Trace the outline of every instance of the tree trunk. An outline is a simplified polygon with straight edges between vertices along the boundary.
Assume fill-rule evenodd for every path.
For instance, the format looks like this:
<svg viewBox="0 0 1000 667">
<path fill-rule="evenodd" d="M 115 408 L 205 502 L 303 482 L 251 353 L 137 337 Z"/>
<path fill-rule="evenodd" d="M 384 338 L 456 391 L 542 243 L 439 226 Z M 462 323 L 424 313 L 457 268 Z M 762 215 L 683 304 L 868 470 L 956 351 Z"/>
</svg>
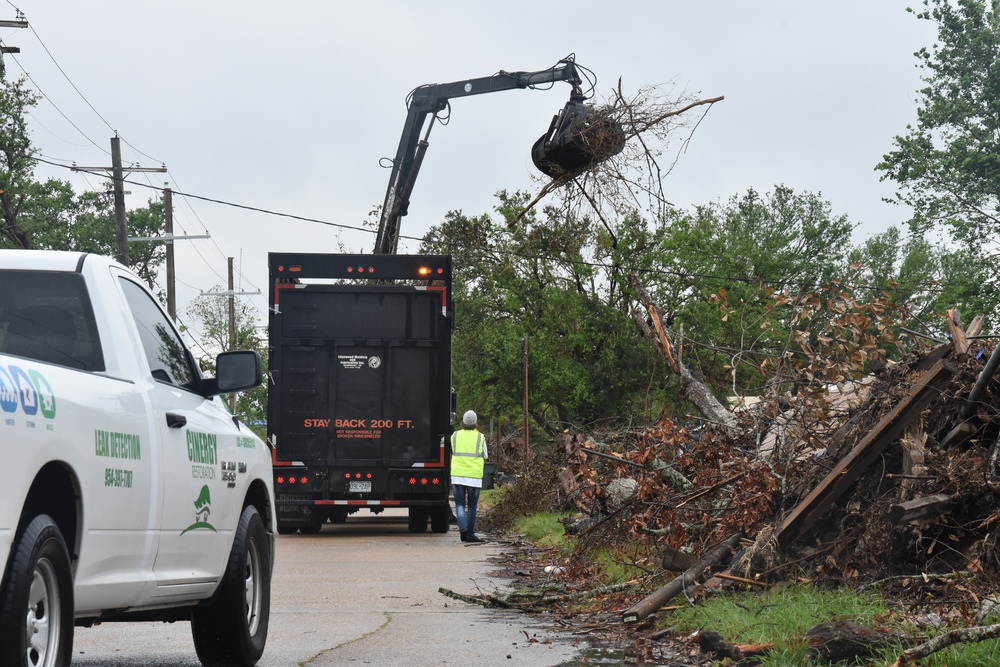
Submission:
<svg viewBox="0 0 1000 667">
<path fill-rule="evenodd" d="M 731 553 L 739 543 L 742 536 L 740 533 L 736 533 L 710 549 L 691 567 L 670 582 L 628 609 L 623 614 L 623 622 L 628 623 L 634 623 L 645 619 L 687 588 L 697 583 L 702 577 L 705 570 L 710 567 L 717 564 Z"/>
<path fill-rule="evenodd" d="M 680 360 L 674 357 L 671 344 L 666 334 L 659 309 L 652 301 L 641 282 L 634 273 L 629 273 L 629 280 L 639 300 L 647 310 L 655 331 L 650 328 L 643 315 L 635 311 L 631 312 L 633 319 L 642 332 L 652 340 L 680 377 L 681 388 L 685 396 L 699 411 L 706 419 L 719 425 L 730 435 L 737 435 L 740 431 L 735 415 L 718 401 L 706 385 L 696 378 Z"/>
</svg>

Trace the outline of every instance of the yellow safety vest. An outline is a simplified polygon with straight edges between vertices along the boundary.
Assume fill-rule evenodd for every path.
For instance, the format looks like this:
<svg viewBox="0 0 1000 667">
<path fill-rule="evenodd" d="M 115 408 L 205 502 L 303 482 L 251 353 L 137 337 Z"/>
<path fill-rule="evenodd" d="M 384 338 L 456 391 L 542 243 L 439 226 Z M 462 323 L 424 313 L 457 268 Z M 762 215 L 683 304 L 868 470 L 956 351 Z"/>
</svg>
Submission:
<svg viewBox="0 0 1000 667">
<path fill-rule="evenodd" d="M 483 455 L 484 435 L 475 429 L 463 429 L 452 434 L 451 441 L 452 454 L 451 465 L 451 475 L 458 477 L 463 477 L 475 479 L 483 479 L 485 458 Z"/>
</svg>

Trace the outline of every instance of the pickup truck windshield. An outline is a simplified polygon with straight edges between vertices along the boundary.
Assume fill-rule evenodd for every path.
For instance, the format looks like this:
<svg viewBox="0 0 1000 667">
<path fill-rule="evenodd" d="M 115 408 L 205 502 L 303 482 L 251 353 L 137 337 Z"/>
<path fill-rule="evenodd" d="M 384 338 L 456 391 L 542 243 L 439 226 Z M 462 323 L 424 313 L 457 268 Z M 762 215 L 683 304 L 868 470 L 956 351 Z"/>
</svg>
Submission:
<svg viewBox="0 0 1000 667">
<path fill-rule="evenodd" d="M 0 352 L 85 371 L 104 371 L 105 365 L 91 305 L 82 276 L 78 274 L 44 271 L 0 270 Z"/>
</svg>

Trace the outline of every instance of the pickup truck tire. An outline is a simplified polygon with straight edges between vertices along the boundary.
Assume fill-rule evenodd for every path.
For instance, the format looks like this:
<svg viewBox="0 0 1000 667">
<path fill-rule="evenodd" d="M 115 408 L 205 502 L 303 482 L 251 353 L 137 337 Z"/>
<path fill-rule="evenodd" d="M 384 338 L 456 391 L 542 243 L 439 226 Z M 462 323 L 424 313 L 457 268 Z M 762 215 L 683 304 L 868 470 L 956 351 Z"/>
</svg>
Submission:
<svg viewBox="0 0 1000 667">
<path fill-rule="evenodd" d="M 72 576 L 68 551 L 60 530 L 51 517 L 43 514 L 33 518 L 14 543 L 6 585 L 0 598 L 0 665 L 15 667 L 61 667 L 70 665 L 74 627 L 74 605 Z"/>
<path fill-rule="evenodd" d="M 192 632 L 197 654 L 201 662 L 208 667 L 251 667 L 257 663 L 263 653 L 268 631 L 272 557 L 268 535 L 257 509 L 252 505 L 244 508 L 237 530 L 228 565 L 218 593 L 211 603 L 197 608 L 192 615 Z"/>
</svg>

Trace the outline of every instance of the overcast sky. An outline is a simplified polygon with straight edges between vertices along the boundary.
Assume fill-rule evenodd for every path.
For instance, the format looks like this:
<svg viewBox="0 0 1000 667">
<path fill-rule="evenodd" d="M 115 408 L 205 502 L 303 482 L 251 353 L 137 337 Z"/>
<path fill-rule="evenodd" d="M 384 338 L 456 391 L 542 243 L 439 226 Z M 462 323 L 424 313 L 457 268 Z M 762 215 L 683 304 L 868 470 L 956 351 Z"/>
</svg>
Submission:
<svg viewBox="0 0 1000 667">
<path fill-rule="evenodd" d="M 110 139 L 116 130 L 122 138 L 123 161 L 147 167 L 166 165 L 168 174 L 132 175 L 132 179 L 223 202 L 327 222 L 311 222 L 175 195 L 176 233 L 211 234 L 211 239 L 176 243 L 179 309 L 202 291 L 225 283 L 227 257 L 235 258 L 240 290 L 263 292 L 253 303 L 266 312 L 267 251 L 371 252 L 374 235 L 334 226 L 358 227 L 383 198 L 389 174 L 379 160 L 394 155 L 405 118 L 405 97 L 415 86 L 487 76 L 501 70 L 543 71 L 570 53 L 598 77 L 597 96 L 607 96 L 620 80 L 627 93 L 652 85 L 702 98 L 725 96 L 707 115 L 664 186 L 669 201 L 684 207 L 726 200 L 751 188 L 768 193 L 778 184 L 818 194 L 859 226 L 857 241 L 905 221 L 907 211 L 880 201 L 895 191 L 892 182 L 881 183 L 874 166 L 915 118 L 920 73 L 913 52 L 934 42 L 934 25 L 905 11 L 915 0 L 693 0 L 545 1 L 289 0 L 281 3 L 238 0 L 149 2 L 133 0 L 1 0 L 0 19 L 13 20 L 20 9 L 30 28 L 0 28 L 3 44 L 22 51 L 4 57 L 9 78 L 26 74 L 43 99 L 29 119 L 34 143 L 46 161 L 84 166 L 110 165 Z M 550 90 L 518 90 L 453 100 L 449 125 L 436 127 L 400 233 L 417 238 L 455 208 L 473 216 L 491 211 L 498 189 L 537 191 L 529 149 L 569 97 L 569 85 L 559 83 Z M 79 190 L 100 188 L 102 179 L 43 164 L 37 175 L 71 181 Z M 142 206 L 158 192 L 131 184 L 127 207 Z M 399 252 L 415 252 L 418 244 L 402 240 Z"/>
</svg>

